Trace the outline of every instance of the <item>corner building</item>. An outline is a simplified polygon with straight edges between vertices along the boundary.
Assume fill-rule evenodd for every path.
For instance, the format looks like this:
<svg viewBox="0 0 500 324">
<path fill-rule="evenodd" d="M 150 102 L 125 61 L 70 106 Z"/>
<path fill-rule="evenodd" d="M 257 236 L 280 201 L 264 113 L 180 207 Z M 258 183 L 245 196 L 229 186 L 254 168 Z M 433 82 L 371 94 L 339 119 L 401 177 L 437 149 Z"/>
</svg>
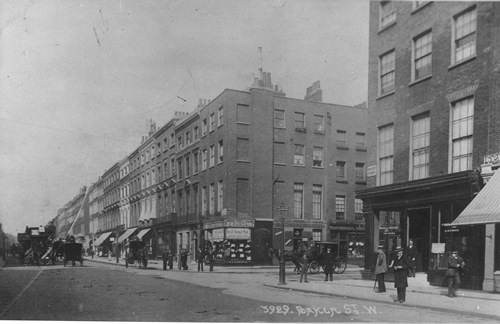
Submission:
<svg viewBox="0 0 500 324">
<path fill-rule="evenodd" d="M 498 243 L 493 239 L 499 225 L 456 221 L 476 195 L 487 188 L 481 166 L 486 163 L 486 157 L 498 154 L 500 146 L 499 104 L 500 92 L 499 74 L 500 68 L 500 4 L 495 2 L 371 1 L 370 6 L 370 32 L 368 117 L 368 159 L 367 174 L 369 188 L 356 191 L 356 195 L 363 200 L 366 223 L 366 246 L 365 273 L 367 278 L 373 271 L 378 244 L 384 245 L 390 256 L 396 246 L 406 246 L 410 238 L 417 245 L 417 272 L 425 273 L 428 281 L 434 285 L 444 285 L 447 257 L 452 249 L 457 249 L 465 259 L 466 267 L 461 286 L 465 288 L 492 290 L 493 270 L 499 270 Z M 499 223 L 498 210 L 495 218 L 489 219 L 489 223 Z M 489 164 L 490 178 L 493 164 Z M 490 234 L 485 235 L 486 226 Z"/>
<path fill-rule="evenodd" d="M 257 79 L 247 91 L 225 90 L 211 102 L 201 101 L 197 109 L 175 125 L 175 145 L 177 150 L 171 170 L 176 170 L 175 179 L 168 183 L 170 198 L 160 200 L 171 205 L 162 210 L 174 210 L 173 222 L 178 248 L 187 249 L 194 257 L 195 248 L 203 242 L 216 248 L 216 264 L 270 264 L 272 260 L 271 249 L 280 249 L 283 236 L 280 219 L 284 217 L 286 250 L 297 249 L 303 241 L 330 242 L 337 248 L 337 252 L 347 257 L 349 253 L 358 258 L 362 252 L 364 223 L 360 204 L 355 205 L 354 189 L 365 187 L 365 157 L 366 109 L 362 107 L 351 107 L 322 103 L 319 81 L 309 88 L 305 100 L 291 99 L 271 84 L 270 74 L 265 73 L 262 80 Z M 276 209 L 283 204 L 288 210 L 284 215 Z"/>
</svg>

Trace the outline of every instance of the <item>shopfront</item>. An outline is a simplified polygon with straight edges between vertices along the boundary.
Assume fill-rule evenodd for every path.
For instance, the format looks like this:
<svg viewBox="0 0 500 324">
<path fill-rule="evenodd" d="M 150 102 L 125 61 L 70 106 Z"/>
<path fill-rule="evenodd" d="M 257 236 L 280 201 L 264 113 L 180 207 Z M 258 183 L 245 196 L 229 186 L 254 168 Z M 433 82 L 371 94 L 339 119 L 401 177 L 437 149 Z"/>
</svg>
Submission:
<svg viewBox="0 0 500 324">
<path fill-rule="evenodd" d="M 431 284 L 440 286 L 445 284 L 445 275 L 447 258 L 451 249 L 459 249 L 466 262 L 469 266 L 463 279 L 462 288 L 480 289 L 484 264 L 482 257 L 484 250 L 479 239 L 482 235 L 481 228 L 473 226 L 467 229 L 450 231 L 445 225 L 454 221 L 471 201 L 475 193 L 479 192 L 480 184 L 478 173 L 471 171 L 457 173 L 408 182 L 364 189 L 356 192 L 357 197 L 363 199 L 366 224 L 365 258 L 364 263 L 365 272 L 363 277 L 367 279 L 373 275 L 378 245 L 383 245 L 387 253 L 389 260 L 395 256 L 393 252 L 397 246 L 406 246 L 411 238 L 417 248 L 416 271 L 427 274 L 427 279 Z M 390 274 L 387 279 L 392 279 Z"/>
<path fill-rule="evenodd" d="M 203 226 L 204 232 L 204 236 L 210 243 L 215 251 L 215 264 L 253 264 L 253 255 L 252 251 L 254 244 L 252 239 L 255 227 L 255 220 L 246 220 L 224 219 L 224 220 L 208 223 Z"/>
<path fill-rule="evenodd" d="M 332 242 L 333 252 L 337 255 L 344 257 L 351 263 L 362 265 L 364 260 L 364 251 L 365 239 L 364 224 L 350 223 L 341 224 L 337 223 L 331 223 L 329 227 L 330 233 L 330 237 L 329 242 Z"/>
</svg>

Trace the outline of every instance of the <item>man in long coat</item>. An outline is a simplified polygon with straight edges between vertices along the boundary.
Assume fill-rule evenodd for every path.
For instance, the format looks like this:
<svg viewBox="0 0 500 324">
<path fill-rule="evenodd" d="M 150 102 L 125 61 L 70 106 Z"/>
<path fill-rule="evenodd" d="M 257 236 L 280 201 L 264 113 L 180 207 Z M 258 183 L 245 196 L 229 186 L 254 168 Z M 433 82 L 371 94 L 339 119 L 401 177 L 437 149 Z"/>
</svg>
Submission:
<svg viewBox="0 0 500 324">
<path fill-rule="evenodd" d="M 462 258 L 458 254 L 458 250 L 453 250 L 451 254 L 448 258 L 448 270 L 447 274 L 448 288 L 448 297 L 456 297 L 456 292 L 461 281 L 460 279 L 461 275 L 460 273 L 465 265 L 465 263 Z"/>
<path fill-rule="evenodd" d="M 406 287 L 408 287 L 408 266 L 406 257 L 403 256 L 403 247 L 397 247 L 395 251 L 397 253 L 397 257 L 392 260 L 390 267 L 393 267 L 394 271 L 394 285 L 397 290 L 397 300 L 394 301 L 402 303 L 405 302 L 406 294 Z"/>
<path fill-rule="evenodd" d="M 382 245 L 379 245 L 378 250 L 378 254 L 376 263 L 375 267 L 375 271 L 376 279 L 378 283 L 378 288 L 377 293 L 382 293 L 386 292 L 385 281 L 385 274 L 387 271 L 387 265 L 386 256 L 384 252 L 384 249 Z"/>
<path fill-rule="evenodd" d="M 408 275 L 414 277 L 415 277 L 416 260 L 417 252 L 418 252 L 416 247 L 414 244 L 413 240 L 410 239 L 404 253 L 407 259 L 409 268 Z"/>
<path fill-rule="evenodd" d="M 323 254 L 322 258 L 324 269 L 325 274 L 325 278 L 324 281 L 328 281 L 328 279 L 333 282 L 334 261 L 335 263 L 334 258 L 335 258 L 331 250 L 331 247 L 327 247 L 326 253 Z"/>
</svg>

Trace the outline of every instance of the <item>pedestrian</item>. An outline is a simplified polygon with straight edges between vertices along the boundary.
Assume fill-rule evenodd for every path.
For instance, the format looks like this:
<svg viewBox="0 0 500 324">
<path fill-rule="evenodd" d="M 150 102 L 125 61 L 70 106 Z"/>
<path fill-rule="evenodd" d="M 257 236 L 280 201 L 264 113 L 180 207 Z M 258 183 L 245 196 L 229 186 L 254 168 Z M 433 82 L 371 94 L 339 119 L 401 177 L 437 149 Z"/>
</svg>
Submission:
<svg viewBox="0 0 500 324">
<path fill-rule="evenodd" d="M 216 251 L 215 248 L 212 248 L 210 252 L 209 250 L 208 257 L 209 267 L 209 271 L 212 272 L 214 267 L 215 251 Z"/>
<path fill-rule="evenodd" d="M 417 249 L 412 239 L 410 239 L 404 253 L 407 259 L 409 268 L 408 269 L 408 276 L 411 277 L 415 277 L 416 258 L 417 254 Z"/>
<path fill-rule="evenodd" d="M 324 280 L 325 282 L 329 280 L 331 282 L 333 281 L 334 261 L 335 258 L 332 252 L 331 247 L 327 246 L 326 253 L 323 254 L 322 259 L 325 274 L 325 278 Z"/>
<path fill-rule="evenodd" d="M 204 256 L 204 252 L 203 252 L 202 248 L 198 248 L 197 252 L 197 256 L 198 268 L 198 272 L 203 271 Z"/>
<path fill-rule="evenodd" d="M 395 251 L 397 255 L 395 259 L 393 259 L 389 267 L 392 267 L 394 270 L 394 285 L 397 290 L 397 300 L 393 301 L 401 303 L 405 302 L 406 294 L 406 287 L 408 287 L 408 266 L 406 257 L 403 256 L 403 247 L 397 247 Z"/>
<path fill-rule="evenodd" d="M 182 249 L 181 254 L 181 265 L 183 270 L 188 270 L 187 260 L 188 254 L 188 253 L 186 249 Z"/>
<path fill-rule="evenodd" d="M 301 271 L 300 278 L 300 283 L 302 283 L 304 277 L 304 282 L 307 283 L 308 283 L 307 277 L 307 273 L 309 268 L 309 261 L 306 250 L 305 252 L 304 250 L 302 257 L 300 259 L 299 257 L 298 263 L 301 265 L 300 270 Z"/>
<path fill-rule="evenodd" d="M 163 266 L 163 270 L 167 270 L 167 266 L 169 255 L 168 251 L 165 247 L 163 250 L 162 256 Z"/>
<path fill-rule="evenodd" d="M 378 251 L 377 262 L 375 268 L 376 281 L 378 282 L 378 290 L 374 291 L 377 293 L 382 293 L 386 292 L 385 281 L 385 274 L 387 271 L 387 265 L 386 256 L 384 252 L 384 249 L 382 245 L 378 245 Z"/>
<path fill-rule="evenodd" d="M 173 254 L 170 249 L 169 249 L 167 253 L 168 253 L 168 266 L 171 271 L 173 268 L 173 262 L 174 258 Z"/>
<path fill-rule="evenodd" d="M 453 250 L 448 258 L 448 269 L 446 273 L 448 284 L 448 297 L 456 297 L 456 293 L 458 286 L 461 282 L 461 273 L 465 265 L 465 263 L 461 256 L 459 256 L 457 250 Z"/>
<path fill-rule="evenodd" d="M 146 244 L 142 250 L 142 254 L 141 252 L 142 257 L 142 261 L 143 269 L 147 269 L 148 263 L 149 246 Z"/>
</svg>

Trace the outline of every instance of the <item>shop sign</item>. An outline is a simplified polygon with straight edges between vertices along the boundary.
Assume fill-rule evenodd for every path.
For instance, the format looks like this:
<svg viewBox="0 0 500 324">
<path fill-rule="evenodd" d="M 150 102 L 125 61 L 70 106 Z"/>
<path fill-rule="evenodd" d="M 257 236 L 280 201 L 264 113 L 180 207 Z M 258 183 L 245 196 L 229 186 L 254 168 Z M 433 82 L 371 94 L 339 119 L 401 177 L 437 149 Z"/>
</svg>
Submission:
<svg viewBox="0 0 500 324">
<path fill-rule="evenodd" d="M 224 227 L 224 223 L 221 221 L 212 223 L 206 224 L 203 225 L 204 229 L 207 229 L 220 228 Z"/>
<path fill-rule="evenodd" d="M 212 232 L 212 237 L 213 241 L 222 241 L 224 238 L 224 232 L 223 228 L 219 228 L 221 229 L 214 229 Z"/>
<path fill-rule="evenodd" d="M 443 231 L 445 236 L 470 236 L 471 234 L 471 227 L 469 226 L 444 226 L 444 224 L 442 224 Z"/>
<path fill-rule="evenodd" d="M 371 165 L 367 167 L 367 177 L 371 177 L 376 176 L 377 172 L 377 166 L 375 165 Z"/>
<path fill-rule="evenodd" d="M 250 229 L 246 228 L 227 228 L 226 231 L 226 239 L 250 239 Z"/>
<path fill-rule="evenodd" d="M 224 227 L 242 227 L 253 228 L 254 226 L 254 220 L 224 220 Z"/>
</svg>

